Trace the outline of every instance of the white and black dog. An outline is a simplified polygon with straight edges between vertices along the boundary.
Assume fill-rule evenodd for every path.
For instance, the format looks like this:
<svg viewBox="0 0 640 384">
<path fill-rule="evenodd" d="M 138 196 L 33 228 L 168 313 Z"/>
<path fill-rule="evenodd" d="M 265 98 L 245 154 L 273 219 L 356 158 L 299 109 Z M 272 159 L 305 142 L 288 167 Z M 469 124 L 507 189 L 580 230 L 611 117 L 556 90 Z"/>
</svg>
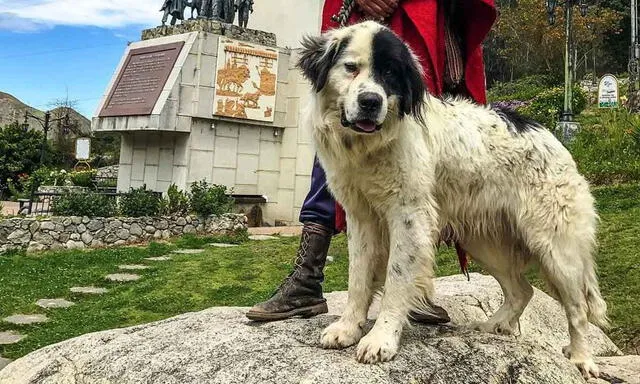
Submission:
<svg viewBox="0 0 640 384">
<path fill-rule="evenodd" d="M 326 172 L 329 188 L 347 212 L 350 263 L 348 303 L 342 318 L 323 331 L 320 344 L 326 348 L 344 348 L 358 343 L 356 359 L 367 364 L 390 360 L 396 355 L 409 310 L 423 308 L 433 293 L 434 253 L 440 231 L 449 224 L 461 244 L 482 267 L 499 281 L 504 293 L 504 305 L 485 323 L 476 325 L 477 329 L 500 334 L 512 334 L 534 291 L 524 276 L 525 268 L 536 263 L 548 283 L 550 292 L 562 302 L 569 320 L 570 345 L 562 350 L 587 377 L 599 375 L 585 338 L 589 321 L 601 326 L 607 326 L 606 305 L 600 293 L 592 255 L 598 219 L 587 181 L 580 175 L 570 154 L 547 129 L 510 111 L 485 107 L 463 99 L 440 100 L 426 93 L 419 62 L 407 46 L 391 31 L 375 22 L 366 22 L 304 39 L 299 66 L 314 87 L 307 116 L 319 159 Z M 365 337 L 363 328 L 373 296 L 384 285 L 380 314 L 372 330 Z"/>
</svg>

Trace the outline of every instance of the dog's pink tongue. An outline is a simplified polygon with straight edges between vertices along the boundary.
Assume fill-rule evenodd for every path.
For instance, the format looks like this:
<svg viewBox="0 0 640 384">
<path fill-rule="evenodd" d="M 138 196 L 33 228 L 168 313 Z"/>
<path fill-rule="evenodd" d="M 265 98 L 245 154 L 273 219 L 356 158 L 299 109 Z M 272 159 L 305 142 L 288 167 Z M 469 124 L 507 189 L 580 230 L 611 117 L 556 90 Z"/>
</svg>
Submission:
<svg viewBox="0 0 640 384">
<path fill-rule="evenodd" d="M 360 129 L 366 132 L 371 132 L 375 131 L 376 127 L 376 123 L 370 120 L 364 120 L 356 123 L 356 126 Z"/>
</svg>

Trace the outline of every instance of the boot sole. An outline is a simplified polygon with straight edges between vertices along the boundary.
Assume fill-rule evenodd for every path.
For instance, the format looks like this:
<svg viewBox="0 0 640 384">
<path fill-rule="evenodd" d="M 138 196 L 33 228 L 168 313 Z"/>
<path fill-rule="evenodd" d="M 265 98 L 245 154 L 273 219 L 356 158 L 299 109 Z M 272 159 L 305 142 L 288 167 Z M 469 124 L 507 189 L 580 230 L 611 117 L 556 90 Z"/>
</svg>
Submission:
<svg viewBox="0 0 640 384">
<path fill-rule="evenodd" d="M 300 316 L 304 318 L 309 318 L 321 314 L 328 313 L 328 307 L 326 301 L 312 306 L 297 308 L 287 312 L 272 313 L 249 311 L 247 312 L 246 317 L 254 321 L 275 321 L 288 319 L 296 316 Z"/>
</svg>

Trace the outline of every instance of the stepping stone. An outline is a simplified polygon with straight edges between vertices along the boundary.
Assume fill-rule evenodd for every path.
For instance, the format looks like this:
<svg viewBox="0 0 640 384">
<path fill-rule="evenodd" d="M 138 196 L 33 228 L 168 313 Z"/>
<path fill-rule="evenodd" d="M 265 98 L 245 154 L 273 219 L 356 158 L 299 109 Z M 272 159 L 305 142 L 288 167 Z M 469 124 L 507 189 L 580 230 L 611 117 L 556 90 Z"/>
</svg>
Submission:
<svg viewBox="0 0 640 384">
<path fill-rule="evenodd" d="M 27 325 L 47 322 L 49 320 L 46 316 L 38 314 L 29 315 L 17 314 L 19 315 L 14 315 L 4 318 L 3 321 L 14 324 L 19 325 Z"/>
<path fill-rule="evenodd" d="M 261 241 L 278 239 L 278 237 L 267 235 L 251 235 L 253 236 L 249 236 L 249 238 L 250 240 Z"/>
<path fill-rule="evenodd" d="M 92 287 L 74 287 L 70 288 L 70 291 L 74 293 L 91 294 L 104 294 L 108 292 L 108 290 L 104 288 Z"/>
<path fill-rule="evenodd" d="M 9 363 L 11 363 L 13 360 L 0 357 L 0 370 L 1 370 L 6 367 Z"/>
<path fill-rule="evenodd" d="M 167 261 L 171 260 L 171 257 L 165 256 L 161 256 L 159 257 L 154 257 L 144 258 L 144 260 L 151 261 Z"/>
<path fill-rule="evenodd" d="M 217 243 L 212 243 L 208 246 L 222 248 L 227 248 L 236 247 L 239 245 L 235 244 Z"/>
<path fill-rule="evenodd" d="M 140 280 L 141 276 L 134 274 L 110 274 L 105 277 L 105 279 L 116 282 L 127 282 Z"/>
<path fill-rule="evenodd" d="M 204 252 L 204 250 L 202 249 L 179 249 L 181 250 L 176 250 L 171 253 L 178 254 L 185 254 L 189 255 L 196 254 L 200 254 Z"/>
<path fill-rule="evenodd" d="M 144 265 L 119 265 L 118 268 L 122 270 L 143 270 L 148 269 L 151 267 Z"/>
<path fill-rule="evenodd" d="M 279 235 L 282 237 L 288 238 L 300 236 L 298 234 L 288 233 L 283 233 Z"/>
<path fill-rule="evenodd" d="M 4 345 L 13 344 L 17 343 L 26 337 L 27 336 L 11 331 L 6 331 L 4 332 L 0 332 L 0 345 Z"/>
<path fill-rule="evenodd" d="M 76 304 L 75 303 L 68 301 L 64 299 L 41 299 L 36 302 L 37 306 L 47 309 L 63 308 L 67 308 L 72 306 Z"/>
</svg>

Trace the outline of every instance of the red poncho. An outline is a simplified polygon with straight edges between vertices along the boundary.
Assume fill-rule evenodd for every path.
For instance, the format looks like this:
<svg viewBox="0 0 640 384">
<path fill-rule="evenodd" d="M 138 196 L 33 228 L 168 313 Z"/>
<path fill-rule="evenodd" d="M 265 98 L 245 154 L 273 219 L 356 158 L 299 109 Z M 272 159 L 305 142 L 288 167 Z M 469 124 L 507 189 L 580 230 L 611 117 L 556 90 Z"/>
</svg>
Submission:
<svg viewBox="0 0 640 384">
<path fill-rule="evenodd" d="M 434 95 L 441 95 L 443 91 L 445 68 L 445 10 L 438 6 L 439 0 L 401 0 L 399 7 L 389 20 L 388 24 L 391 29 L 410 46 L 419 59 L 423 67 L 425 75 L 424 81 L 429 91 Z M 457 22 L 464 25 L 462 38 L 464 43 L 461 48 L 466 59 L 465 66 L 465 86 L 470 96 L 478 103 L 486 104 L 485 78 L 483 58 L 482 43 L 489 32 L 497 16 L 494 0 L 465 0 L 460 2 Z M 342 5 L 342 0 L 326 0 L 323 11 L 322 26 L 322 32 L 340 26 L 331 20 L 331 16 L 337 15 Z M 343 231 L 346 227 L 345 214 L 341 206 L 337 205 L 336 214 L 336 230 Z M 350 23 L 356 23 L 365 16 L 356 9 L 350 19 Z"/>
</svg>

